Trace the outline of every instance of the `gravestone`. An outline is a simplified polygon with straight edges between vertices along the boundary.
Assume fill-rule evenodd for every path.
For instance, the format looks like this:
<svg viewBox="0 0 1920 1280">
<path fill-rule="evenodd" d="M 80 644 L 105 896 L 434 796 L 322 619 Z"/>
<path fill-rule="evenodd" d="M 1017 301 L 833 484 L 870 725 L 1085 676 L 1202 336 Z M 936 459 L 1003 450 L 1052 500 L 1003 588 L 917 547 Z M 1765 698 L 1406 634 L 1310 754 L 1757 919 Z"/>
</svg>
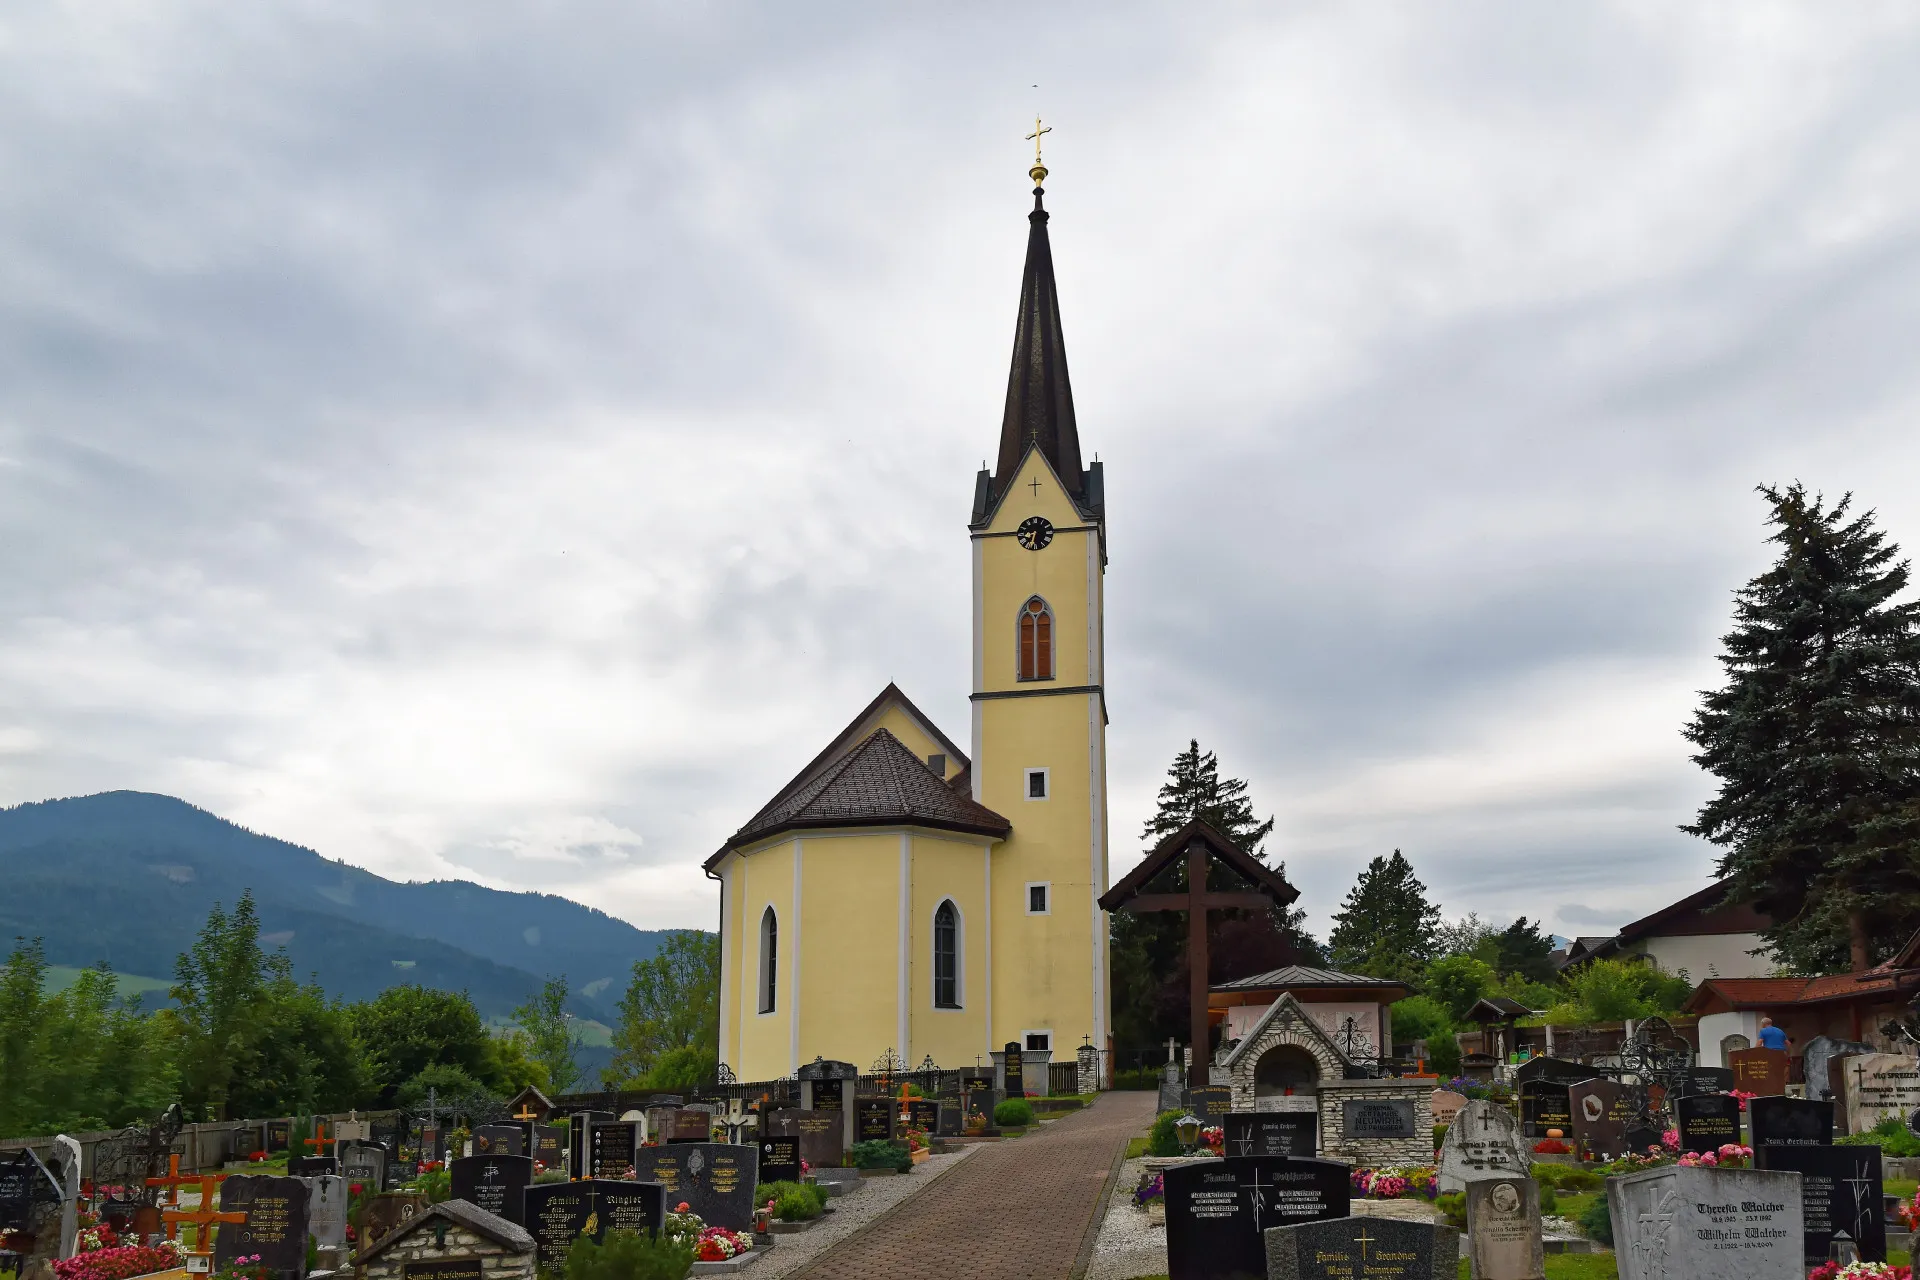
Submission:
<svg viewBox="0 0 1920 1280">
<path fill-rule="evenodd" d="M 964 1120 L 962 1107 L 954 1101 L 940 1101 L 938 1105 L 937 1135 L 944 1137 L 958 1136 L 963 1132 Z"/>
<path fill-rule="evenodd" d="M 1403 1220 L 1368 1217 L 1346 1217 L 1270 1229 L 1263 1234 L 1264 1269 L 1250 1274 L 1273 1280 L 1350 1280 L 1359 1276 L 1371 1280 L 1453 1280 L 1457 1273 L 1460 1246 L 1458 1233 L 1449 1227 Z"/>
<path fill-rule="evenodd" d="M 597 1242 L 603 1240 L 609 1230 L 630 1230 L 643 1234 L 657 1234 L 663 1228 L 666 1203 L 663 1188 L 656 1183 L 621 1180 L 582 1180 L 573 1182 L 540 1184 L 528 1188 L 525 1195 L 526 1227 L 534 1242 L 538 1267 L 561 1275 L 570 1246 L 584 1233 Z"/>
<path fill-rule="evenodd" d="M 340 1142 L 371 1140 L 371 1122 L 354 1118 L 346 1120 L 338 1120 L 333 1123 L 330 1136 Z"/>
<path fill-rule="evenodd" d="M 1201 1120 L 1203 1127 L 1213 1127 L 1221 1125 L 1225 1117 L 1232 1110 L 1232 1092 L 1229 1086 L 1208 1085 L 1191 1088 L 1186 1093 L 1185 1106 L 1188 1113 Z"/>
<path fill-rule="evenodd" d="M 1025 1097 L 1024 1065 L 1022 1049 L 1018 1042 L 1007 1042 L 1003 1050 L 1002 1076 L 1004 1092 L 1008 1098 Z"/>
<path fill-rule="evenodd" d="M 1313 1157 L 1317 1155 L 1317 1112 L 1268 1112 L 1240 1113 L 1230 1112 L 1224 1119 L 1224 1154 L 1231 1156 L 1274 1156 Z"/>
<path fill-rule="evenodd" d="M 1845 1232 L 1858 1246 L 1862 1260 L 1886 1262 L 1886 1213 L 1883 1200 L 1882 1153 L 1878 1145 L 1770 1147 L 1755 1149 L 1756 1162 L 1761 1168 L 1799 1173 L 1805 1237 L 1803 1259 L 1809 1266 L 1825 1261 L 1836 1232 Z"/>
<path fill-rule="evenodd" d="M 1183 1075 L 1177 1062 L 1169 1061 L 1162 1070 L 1158 1082 L 1157 1113 L 1178 1112 L 1183 1110 L 1185 1084 Z"/>
<path fill-rule="evenodd" d="M 524 1156 L 497 1155 L 477 1156 L 455 1159 L 450 1166 L 450 1198 L 466 1201 L 510 1222 L 523 1225 L 523 1195 L 532 1180 L 532 1159 Z"/>
<path fill-rule="evenodd" d="M 530 1155 L 547 1170 L 556 1170 L 564 1168 L 564 1140 L 566 1131 L 558 1126 L 533 1124 L 533 1148 Z"/>
<path fill-rule="evenodd" d="M 1792 1058 L 1786 1051 L 1761 1047 L 1736 1050 L 1725 1055 L 1734 1078 L 1730 1088 L 1761 1096 L 1784 1095 L 1787 1088 Z"/>
<path fill-rule="evenodd" d="M 1474 1099 L 1464 1106 L 1444 1138 L 1438 1169 L 1439 1186 L 1442 1192 L 1464 1190 L 1465 1184 L 1475 1178 L 1507 1174 L 1530 1175 L 1532 1156 L 1520 1137 L 1516 1120 L 1504 1107 L 1488 1100 Z"/>
<path fill-rule="evenodd" d="M 366 1207 L 360 1227 L 361 1248 L 376 1242 L 431 1206 L 426 1194 L 414 1192 L 387 1192 L 376 1196 Z"/>
<path fill-rule="evenodd" d="M 939 1128 L 941 1107 L 939 1102 L 931 1099 L 915 1098 L 908 1101 L 908 1127 L 930 1134 L 937 1132 Z"/>
<path fill-rule="evenodd" d="M 1347 1216 L 1351 1209 L 1351 1168 L 1337 1161 L 1256 1156 L 1197 1161 L 1170 1167 L 1164 1173 L 1169 1280 L 1236 1280 L 1266 1276 L 1266 1254 L 1262 1233 L 1265 1229 Z"/>
<path fill-rule="evenodd" d="M 1434 1089 L 1431 1104 L 1433 1122 L 1437 1125 L 1450 1125 L 1461 1108 L 1465 1106 L 1468 1099 L 1465 1095 L 1450 1090 Z"/>
<path fill-rule="evenodd" d="M 895 1105 L 891 1099 L 883 1097 L 859 1097 L 855 1103 L 855 1137 L 857 1142 L 890 1140 L 894 1135 L 894 1123 Z"/>
<path fill-rule="evenodd" d="M 63 1192 L 53 1173 L 31 1149 L 23 1149 L 0 1155 L 0 1230 L 25 1231 L 32 1228 L 35 1204 L 59 1204 L 63 1197 Z"/>
<path fill-rule="evenodd" d="M 800 1181 L 802 1174 L 800 1148 L 800 1140 L 796 1137 L 764 1137 L 759 1140 L 759 1178 L 762 1183 L 781 1181 Z"/>
<path fill-rule="evenodd" d="M 1663 1130 L 1657 1127 L 1637 1123 L 1628 1125 L 1623 1134 L 1624 1154 L 1644 1155 L 1653 1152 L 1664 1152 L 1663 1141 Z"/>
<path fill-rule="evenodd" d="M 308 1233 L 315 1243 L 321 1248 L 338 1248 L 345 1244 L 350 1196 L 346 1179 L 339 1175 L 324 1175 L 304 1180 L 308 1187 Z"/>
<path fill-rule="evenodd" d="M 327 1156 L 290 1156 L 288 1163 L 289 1176 L 302 1177 L 315 1177 L 338 1174 L 340 1170 L 340 1162 L 337 1157 Z"/>
<path fill-rule="evenodd" d="M 473 1131 L 473 1149 L 475 1155 L 526 1155 L 525 1132 L 519 1125 L 494 1124 L 478 1126 Z"/>
<path fill-rule="evenodd" d="M 1695 1066 L 1687 1069 L 1679 1084 L 1679 1096 L 1688 1096 L 1699 1094 L 1731 1092 L 1735 1085 L 1735 1072 L 1729 1067 L 1716 1067 Z"/>
<path fill-rule="evenodd" d="M 589 1137 L 588 1172 L 593 1179 L 615 1179 L 623 1177 L 634 1165 L 635 1150 L 639 1142 L 639 1121 L 617 1121 L 593 1124 Z"/>
<path fill-rule="evenodd" d="M 1413 1100 L 1406 1098 L 1345 1099 L 1342 1105 L 1342 1140 L 1411 1138 L 1416 1135 L 1416 1108 Z"/>
<path fill-rule="evenodd" d="M 636 1164 L 637 1181 L 661 1184 L 669 1204 L 684 1202 L 709 1225 L 744 1231 L 751 1230 L 754 1211 L 754 1195 L 758 1178 L 757 1147 L 743 1144 L 686 1143 L 641 1149 Z"/>
<path fill-rule="evenodd" d="M 1618 1083 L 1604 1079 L 1595 1079 L 1570 1087 L 1569 1104 L 1572 1136 L 1589 1155 L 1607 1158 L 1617 1157 L 1625 1151 L 1624 1134 L 1633 1117 L 1633 1103 L 1627 1089 Z"/>
<path fill-rule="evenodd" d="M 265 1128 L 266 1140 L 266 1149 L 271 1153 L 289 1150 L 291 1142 L 291 1124 L 290 1120 L 268 1120 Z"/>
<path fill-rule="evenodd" d="M 825 1114 L 796 1109 L 779 1109 L 762 1116 L 762 1134 L 773 1137 L 791 1137 L 799 1140 L 799 1157 L 814 1168 L 835 1168 L 842 1165 L 845 1153 L 844 1128 L 836 1114 Z"/>
<path fill-rule="evenodd" d="M 1804 1280 L 1803 1247 L 1804 1221 L 1797 1176 L 1786 1172 L 1699 1168 L 1671 1165 L 1609 1179 L 1609 1208 L 1620 1280 Z"/>
<path fill-rule="evenodd" d="M 1830 1099 L 1816 1101 L 1782 1096 L 1766 1096 L 1753 1098 L 1748 1105 L 1753 1147 L 1774 1146 L 1800 1147 L 1832 1145 L 1834 1133 L 1834 1102 Z"/>
<path fill-rule="evenodd" d="M 589 1177 L 591 1152 L 590 1131 L 595 1124 L 612 1122 L 614 1118 L 611 1113 L 588 1110 L 570 1113 L 567 1135 L 567 1172 L 570 1178 L 583 1179 Z"/>
<path fill-rule="evenodd" d="M 1843 1070 L 1845 1085 L 1846 1123 L 1850 1134 L 1860 1134 L 1871 1130 L 1883 1119 L 1890 1117 L 1903 1123 L 1920 1105 L 1920 1060 L 1904 1054 L 1869 1053 L 1845 1058 Z"/>
<path fill-rule="evenodd" d="M 1535 1141 L 1547 1138 L 1547 1129 L 1559 1129 L 1564 1134 L 1571 1132 L 1570 1085 L 1552 1080 L 1533 1080 L 1518 1086 L 1522 1136 Z"/>
<path fill-rule="evenodd" d="M 1535 1081 L 1555 1083 L 1570 1086 L 1595 1077 L 1595 1070 L 1585 1064 L 1547 1056 L 1533 1057 L 1515 1068 L 1513 1075 L 1516 1087 Z"/>
<path fill-rule="evenodd" d="M 1873 1046 L 1860 1042 L 1825 1036 L 1821 1036 L 1808 1041 L 1802 1055 L 1803 1072 L 1807 1097 L 1816 1101 L 1833 1096 L 1829 1068 L 1834 1058 L 1849 1054 L 1862 1054 L 1875 1052 Z"/>
<path fill-rule="evenodd" d="M 222 1223 L 213 1238 L 216 1269 L 230 1269 L 238 1257 L 259 1255 L 258 1266 L 303 1276 L 306 1264 L 309 1188 L 297 1178 L 233 1175 L 219 1184 L 219 1211 L 247 1213 L 245 1223 Z"/>
<path fill-rule="evenodd" d="M 1676 1104 L 1677 1124 L 1682 1150 L 1696 1153 L 1717 1152 L 1722 1145 L 1741 1144 L 1740 1100 L 1729 1094 L 1700 1094 L 1681 1098 Z"/>
<path fill-rule="evenodd" d="M 708 1142 L 712 1140 L 712 1113 L 704 1109 L 685 1107 L 674 1110 L 672 1114 L 671 1128 L 665 1141 L 677 1143 L 698 1142 Z"/>
<path fill-rule="evenodd" d="M 341 1172 L 350 1184 L 357 1184 L 377 1192 L 385 1189 L 387 1154 L 383 1148 L 372 1145 L 357 1145 L 342 1148 L 341 1161 Z"/>
<path fill-rule="evenodd" d="M 1538 1185 L 1529 1177 L 1482 1178 L 1466 1184 L 1470 1273 L 1474 1280 L 1544 1280 L 1544 1249 Z"/>
</svg>

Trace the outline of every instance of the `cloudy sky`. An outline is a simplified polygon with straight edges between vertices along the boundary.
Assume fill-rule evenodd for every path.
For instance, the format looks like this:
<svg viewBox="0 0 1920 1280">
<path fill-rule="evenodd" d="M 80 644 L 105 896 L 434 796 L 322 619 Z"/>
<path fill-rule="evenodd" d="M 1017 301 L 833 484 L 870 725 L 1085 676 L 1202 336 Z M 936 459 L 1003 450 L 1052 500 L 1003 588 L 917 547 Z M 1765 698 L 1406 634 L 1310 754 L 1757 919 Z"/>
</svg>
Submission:
<svg viewBox="0 0 1920 1280">
<path fill-rule="evenodd" d="M 1024 240 L 1031 117 L 1048 116 L 1052 227 L 1084 447 L 1108 464 L 1114 874 L 1128 866 L 1169 757 L 1194 735 L 1249 781 L 1319 928 L 1368 857 L 1402 847 L 1450 914 L 1542 917 L 1561 934 L 1602 932 L 1703 884 L 1712 853 L 1677 831 L 1709 789 L 1677 733 L 1714 666 L 1732 590 L 1767 563 L 1757 482 L 1854 491 L 1906 546 L 1919 545 L 1920 11 L 1910 4 L 927 4 L 19 2 L 0 11 L 0 804 L 126 787 L 164 792 L 384 874 L 556 889 L 648 926 L 710 924 L 716 900 L 696 865 L 890 678 L 963 738 L 969 665 L 966 521 L 975 470 L 996 439 Z"/>
</svg>

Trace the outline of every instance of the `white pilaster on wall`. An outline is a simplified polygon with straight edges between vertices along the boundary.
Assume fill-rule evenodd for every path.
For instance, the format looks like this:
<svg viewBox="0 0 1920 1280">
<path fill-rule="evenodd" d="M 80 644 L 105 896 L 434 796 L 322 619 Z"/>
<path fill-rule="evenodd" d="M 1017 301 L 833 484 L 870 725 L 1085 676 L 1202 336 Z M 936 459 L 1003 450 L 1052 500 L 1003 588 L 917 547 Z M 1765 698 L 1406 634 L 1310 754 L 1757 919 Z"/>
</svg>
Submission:
<svg viewBox="0 0 1920 1280">
<path fill-rule="evenodd" d="M 738 932 L 729 926 L 728 919 L 729 912 L 734 903 L 732 888 L 734 877 L 734 864 L 739 861 L 737 856 L 728 860 L 720 878 L 720 936 L 722 940 L 719 1008 L 723 1011 L 729 1007 L 730 994 L 733 988 L 736 968 L 729 955 L 725 942 Z M 729 1062 L 729 1031 L 723 1012 L 719 1020 L 717 1053 L 720 1062 Z"/>
<path fill-rule="evenodd" d="M 897 1013 L 897 1051 L 901 1059 L 911 1064 L 910 1035 L 910 958 L 911 864 L 911 837 L 903 831 L 899 838 L 898 964 Z"/>
<path fill-rule="evenodd" d="M 749 875 L 750 860 L 744 854 L 739 857 L 742 900 L 741 922 L 744 927 L 746 919 L 744 904 Z M 738 1004 L 739 1042 L 744 1051 L 747 1023 L 747 1002 L 742 991 Z M 737 966 L 744 965 L 745 953 L 745 940 L 742 929 L 735 929 Z"/>
<path fill-rule="evenodd" d="M 1105 812 L 1103 782 L 1101 699 L 1098 693 L 1088 694 L 1090 832 L 1090 930 L 1092 974 L 1092 1026 L 1095 1045 L 1105 1046 L 1104 1026 L 1106 1009 L 1102 912 L 1097 899 L 1106 889 L 1103 858 Z"/>
<path fill-rule="evenodd" d="M 1091 530 L 1082 535 L 1085 541 L 1087 554 L 1086 603 L 1087 627 L 1087 683 L 1096 686 L 1102 683 L 1100 648 L 1099 552 L 1099 536 L 1097 531 Z"/>
<path fill-rule="evenodd" d="M 983 969 L 984 985 L 983 1008 L 983 1030 L 986 1042 L 986 1051 L 990 1053 L 993 1047 L 992 1002 L 994 953 L 991 939 L 992 917 L 992 886 L 991 863 L 992 847 L 990 843 L 983 848 L 984 896 L 984 930 Z"/>
<path fill-rule="evenodd" d="M 789 1014 L 790 1032 L 790 1071 L 797 1071 L 800 1064 L 800 1013 L 801 925 L 803 840 L 796 838 L 793 843 L 792 927 L 792 958 L 789 966 L 790 980 Z"/>
<path fill-rule="evenodd" d="M 984 665 L 983 542 L 977 537 L 972 540 L 973 644 L 973 692 L 983 692 Z M 983 718 L 982 703 L 973 700 L 970 705 L 972 768 L 970 782 L 971 798 L 977 803 L 981 801 L 983 771 L 981 761 Z"/>
</svg>

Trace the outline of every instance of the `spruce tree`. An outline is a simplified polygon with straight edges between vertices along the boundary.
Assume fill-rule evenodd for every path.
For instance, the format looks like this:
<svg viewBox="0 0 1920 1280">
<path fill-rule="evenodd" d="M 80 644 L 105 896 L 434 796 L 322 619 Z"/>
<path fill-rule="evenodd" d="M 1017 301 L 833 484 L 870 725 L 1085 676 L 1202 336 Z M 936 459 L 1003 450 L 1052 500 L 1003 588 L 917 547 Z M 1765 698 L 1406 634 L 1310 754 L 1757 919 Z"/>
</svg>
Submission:
<svg viewBox="0 0 1920 1280">
<path fill-rule="evenodd" d="M 1425 885 L 1414 876 L 1410 863 L 1397 848 L 1390 857 L 1375 857 L 1360 875 L 1335 916 L 1330 941 L 1333 963 L 1342 970 L 1405 981 L 1413 981 L 1436 950 L 1441 920 L 1439 908 L 1428 900 Z"/>
<path fill-rule="evenodd" d="M 1764 935 L 1781 963 L 1799 972 L 1862 971 L 1897 948 L 1920 919 L 1920 605 L 1894 600 L 1909 584 L 1909 565 L 1874 526 L 1873 512 L 1851 517 L 1851 494 L 1829 507 L 1796 483 L 1783 491 L 1762 486 L 1781 553 L 1775 565 L 1736 593 L 1734 629 L 1723 639 L 1726 685 L 1708 693 L 1684 733 L 1700 750 L 1692 759 L 1720 779 L 1719 792 L 1684 830 L 1724 847 L 1718 873 L 1732 880 L 1732 900 L 1752 903 L 1774 922 Z"/>
<path fill-rule="evenodd" d="M 1275 826 L 1275 818 L 1257 819 L 1244 779 L 1220 779 L 1217 756 L 1213 751 L 1201 752 L 1194 738 L 1187 749 L 1177 755 L 1169 769 L 1167 780 L 1159 790 L 1156 813 L 1146 823 L 1142 834 L 1149 847 L 1198 818 L 1213 826 L 1246 852 L 1264 862 L 1263 843 Z"/>
</svg>

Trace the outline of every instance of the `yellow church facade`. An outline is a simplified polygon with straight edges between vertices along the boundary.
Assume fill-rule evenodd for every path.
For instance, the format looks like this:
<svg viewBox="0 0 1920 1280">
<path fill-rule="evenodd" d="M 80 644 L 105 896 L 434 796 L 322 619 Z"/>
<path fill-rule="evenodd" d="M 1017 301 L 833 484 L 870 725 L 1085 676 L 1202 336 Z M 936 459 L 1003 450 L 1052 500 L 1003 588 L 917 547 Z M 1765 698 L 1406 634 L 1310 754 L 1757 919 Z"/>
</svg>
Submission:
<svg viewBox="0 0 1920 1280">
<path fill-rule="evenodd" d="M 995 468 L 978 473 L 970 521 L 973 607 L 971 757 L 891 684 L 705 863 L 721 894 L 720 1060 L 744 1080 L 779 1079 L 820 1056 L 868 1066 L 890 1052 L 911 1065 L 969 1066 L 1011 1041 L 1066 1062 L 1084 1042 L 1107 1048 L 1109 993 L 1108 924 L 1097 900 L 1108 886 L 1103 603 L 1106 551 L 1102 465 L 1082 463 L 1041 189 L 1036 185 L 1007 398 Z"/>
</svg>

